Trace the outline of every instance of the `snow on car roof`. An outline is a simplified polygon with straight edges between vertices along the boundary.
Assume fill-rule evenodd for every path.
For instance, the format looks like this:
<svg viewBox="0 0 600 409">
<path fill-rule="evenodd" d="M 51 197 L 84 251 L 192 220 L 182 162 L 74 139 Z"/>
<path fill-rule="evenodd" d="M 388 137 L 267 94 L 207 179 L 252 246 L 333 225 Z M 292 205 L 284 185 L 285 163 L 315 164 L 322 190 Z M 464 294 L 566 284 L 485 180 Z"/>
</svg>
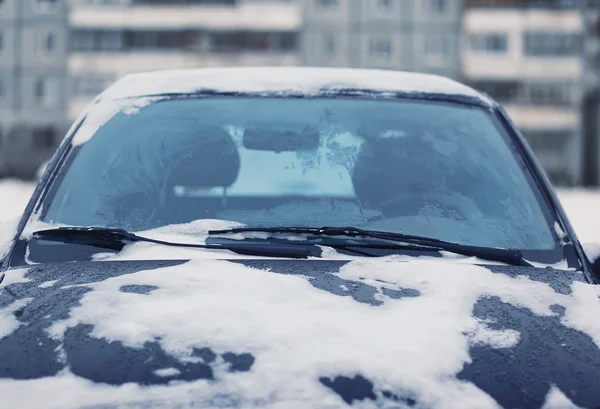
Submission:
<svg viewBox="0 0 600 409">
<path fill-rule="evenodd" d="M 471 88 L 448 78 L 436 75 L 384 70 L 363 69 L 292 67 L 256 67 L 252 68 L 215 68 L 160 71 L 126 75 L 106 91 L 103 97 L 112 98 L 120 98 L 163 94 L 168 93 L 188 93 L 200 90 L 212 90 L 222 92 L 246 92 L 253 93 L 276 92 L 313 93 L 323 89 L 353 89 L 389 92 L 412 92 L 460 95 L 486 99 L 483 95 Z"/>
<path fill-rule="evenodd" d="M 133 74 L 127 75 L 110 87 L 90 104 L 81 117 L 86 119 L 72 141 L 73 145 L 79 145 L 88 141 L 98 129 L 119 112 L 134 114 L 142 107 L 165 95 L 197 93 L 203 91 L 230 93 L 234 92 L 243 93 L 314 94 L 328 90 L 350 89 L 360 91 L 400 93 L 440 94 L 476 98 L 485 104 L 492 104 L 491 100 L 474 89 L 445 77 L 427 74 L 367 69 L 284 67 L 269 68 L 265 67 L 241 68 L 211 68 L 159 71 Z M 77 121 L 69 133 L 75 129 Z"/>
</svg>

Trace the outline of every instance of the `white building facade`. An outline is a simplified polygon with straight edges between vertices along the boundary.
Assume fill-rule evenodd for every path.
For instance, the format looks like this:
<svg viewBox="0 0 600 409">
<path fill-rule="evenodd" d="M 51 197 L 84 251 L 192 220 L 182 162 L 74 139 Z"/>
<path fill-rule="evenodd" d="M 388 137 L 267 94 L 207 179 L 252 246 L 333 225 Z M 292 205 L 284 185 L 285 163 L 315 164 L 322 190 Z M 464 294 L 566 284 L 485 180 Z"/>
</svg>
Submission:
<svg viewBox="0 0 600 409">
<path fill-rule="evenodd" d="M 38 166 L 53 153 L 68 126 L 67 119 L 67 86 L 68 23 L 67 0 L 0 0 L 0 177 L 6 176 L 33 177 Z"/>
<path fill-rule="evenodd" d="M 329 66 L 363 68 L 375 68 L 432 73 L 456 78 L 460 76 L 460 43 L 463 0 L 304 0 L 305 11 L 302 48 L 303 64 L 309 66 Z"/>
<path fill-rule="evenodd" d="M 585 64 L 583 56 L 583 37 L 584 27 L 581 9 L 577 0 L 517 1 L 470 0 L 464 13 L 463 72 L 469 84 L 487 93 L 500 102 L 528 140 L 536 155 L 552 180 L 561 184 L 575 184 L 581 181 L 584 152 L 581 107 L 585 85 L 584 80 Z"/>
<path fill-rule="evenodd" d="M 77 0 L 72 3 L 70 16 L 71 28 L 71 54 L 69 60 L 69 69 L 72 79 L 69 115 L 72 120 L 77 117 L 93 97 L 111 83 L 128 73 L 155 70 L 223 66 L 289 66 L 298 65 L 299 34 L 302 24 L 302 8 L 294 1 L 278 0 Z"/>
</svg>

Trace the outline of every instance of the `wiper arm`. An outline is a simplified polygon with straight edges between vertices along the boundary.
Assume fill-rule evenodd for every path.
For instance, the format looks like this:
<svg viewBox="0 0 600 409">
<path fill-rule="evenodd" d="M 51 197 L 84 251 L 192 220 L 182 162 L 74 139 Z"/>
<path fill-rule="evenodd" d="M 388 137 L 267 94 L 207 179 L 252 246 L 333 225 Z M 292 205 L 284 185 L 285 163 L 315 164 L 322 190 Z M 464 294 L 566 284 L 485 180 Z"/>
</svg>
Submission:
<svg viewBox="0 0 600 409">
<path fill-rule="evenodd" d="M 276 234 L 306 234 L 319 236 L 369 237 L 401 243 L 406 243 L 419 246 L 423 248 L 438 251 L 446 251 L 470 257 L 475 257 L 490 261 L 502 262 L 508 264 L 520 266 L 525 266 L 529 265 L 524 259 L 520 250 L 486 247 L 472 246 L 455 243 L 433 238 L 391 232 L 367 230 L 353 227 L 292 227 L 259 227 L 235 228 L 223 230 L 216 230 L 208 231 L 209 235 L 222 235 L 249 232 L 262 232 Z M 368 244 L 346 244 L 346 246 L 375 247 L 381 247 Z"/>
<path fill-rule="evenodd" d="M 239 254 L 255 256 L 293 258 L 321 257 L 322 249 L 316 245 L 308 244 L 301 246 L 278 243 L 269 244 L 259 243 L 242 243 L 208 244 L 181 243 L 159 240 L 137 235 L 122 229 L 117 229 L 97 227 L 63 227 L 33 232 L 33 236 L 37 239 L 67 243 L 88 245 L 117 251 L 121 251 L 127 244 L 138 242 L 145 242 L 175 247 L 229 250 Z"/>
</svg>

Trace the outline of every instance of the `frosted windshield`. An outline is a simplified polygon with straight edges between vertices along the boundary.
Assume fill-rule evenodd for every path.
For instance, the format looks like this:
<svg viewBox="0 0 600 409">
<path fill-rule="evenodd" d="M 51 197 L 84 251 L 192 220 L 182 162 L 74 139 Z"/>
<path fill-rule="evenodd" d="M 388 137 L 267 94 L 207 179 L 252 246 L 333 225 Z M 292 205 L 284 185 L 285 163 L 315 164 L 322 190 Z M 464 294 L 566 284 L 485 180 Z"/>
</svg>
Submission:
<svg viewBox="0 0 600 409">
<path fill-rule="evenodd" d="M 203 219 L 217 219 L 237 222 L 250 226 L 351 226 L 421 235 L 472 245 L 539 250 L 556 248 L 556 242 L 544 209 L 506 135 L 491 113 L 483 108 L 409 100 L 244 98 L 198 98 L 159 99 L 137 109 L 123 109 L 107 119 L 87 142 L 75 148 L 44 216 L 44 220 L 72 225 L 119 227 L 137 231 Z"/>
</svg>

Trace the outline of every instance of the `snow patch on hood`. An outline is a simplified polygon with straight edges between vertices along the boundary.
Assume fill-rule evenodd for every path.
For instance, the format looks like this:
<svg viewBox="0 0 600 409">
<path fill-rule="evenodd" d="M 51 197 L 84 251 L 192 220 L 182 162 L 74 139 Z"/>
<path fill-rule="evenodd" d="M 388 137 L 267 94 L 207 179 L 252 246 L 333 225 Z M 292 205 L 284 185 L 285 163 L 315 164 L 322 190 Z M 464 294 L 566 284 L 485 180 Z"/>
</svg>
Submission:
<svg viewBox="0 0 600 409">
<path fill-rule="evenodd" d="M 29 272 L 29 268 L 21 268 L 19 269 L 14 269 L 8 270 L 5 274 L 4 278 L 1 283 L 0 288 L 5 287 L 12 284 L 19 283 L 25 283 L 31 281 L 30 279 L 26 277 L 27 273 Z"/>
<path fill-rule="evenodd" d="M 5 337 L 9 335 L 14 331 L 20 326 L 20 322 L 16 318 L 14 314 L 17 310 L 21 309 L 34 299 L 30 298 L 24 298 L 16 301 L 4 308 L 0 309 L 0 340 Z"/>
<path fill-rule="evenodd" d="M 345 264 L 337 274 L 341 278 L 374 286 L 383 305 L 374 307 L 315 288 L 306 277 L 278 274 L 224 261 L 192 261 L 180 266 L 139 272 L 112 278 L 90 285 L 91 289 L 65 320 L 55 322 L 49 330 L 51 337 L 61 340 L 68 329 L 81 325 L 92 325 L 92 337 L 121 342 L 127 347 L 142 348 L 146 342 L 158 342 L 164 351 L 182 362 L 192 359 L 192 348 L 209 348 L 218 354 L 227 352 L 252 354 L 256 361 L 248 372 L 230 373 L 222 369 L 215 372 L 216 382 L 199 381 L 167 386 L 140 387 L 133 385 L 111 387 L 91 384 L 66 373 L 56 377 L 27 381 L 0 381 L 0 395 L 19 396 L 19 407 L 28 407 L 41 402 L 50 386 L 72 391 L 56 400 L 57 407 L 103 404 L 162 406 L 156 402 L 169 402 L 169 406 L 186 405 L 193 401 L 196 407 L 216 407 L 219 396 L 232 396 L 244 407 L 291 408 L 300 406 L 318 408 L 344 406 L 340 398 L 322 385 L 318 378 L 360 374 L 372 380 L 377 390 L 407 390 L 426 408 L 494 408 L 498 405 L 484 392 L 471 383 L 457 380 L 455 376 L 470 360 L 469 345 L 483 344 L 493 348 L 507 348 L 519 342 L 520 334 L 513 330 L 491 330 L 486 322 L 472 316 L 474 304 L 482 297 L 499 297 L 503 302 L 528 309 L 538 316 L 557 316 L 551 307 L 556 304 L 565 307 L 564 324 L 591 334 L 597 343 L 600 339 L 598 328 L 588 325 L 598 307 L 589 308 L 597 293 L 580 283 L 573 284 L 573 295 L 558 294 L 549 285 L 522 277 L 514 278 L 474 265 L 449 265 L 445 261 L 417 260 L 401 263 L 378 259 L 364 259 Z M 389 290 L 412 289 L 420 293 L 418 297 L 394 299 L 387 296 Z M 151 286 L 155 289 L 147 295 L 120 291 L 122 286 Z"/>
<path fill-rule="evenodd" d="M 543 409 L 581 409 L 574 404 L 558 389 L 553 385 L 542 408 Z"/>
<path fill-rule="evenodd" d="M 596 285 L 591 285 L 581 282 L 575 282 L 572 286 L 572 297 L 569 298 L 570 302 L 570 307 L 566 309 L 565 315 L 561 320 L 563 324 L 581 331 L 587 334 L 592 338 L 596 345 L 600 348 L 600 321 L 595 314 L 600 304 L 600 286 Z"/>
</svg>

